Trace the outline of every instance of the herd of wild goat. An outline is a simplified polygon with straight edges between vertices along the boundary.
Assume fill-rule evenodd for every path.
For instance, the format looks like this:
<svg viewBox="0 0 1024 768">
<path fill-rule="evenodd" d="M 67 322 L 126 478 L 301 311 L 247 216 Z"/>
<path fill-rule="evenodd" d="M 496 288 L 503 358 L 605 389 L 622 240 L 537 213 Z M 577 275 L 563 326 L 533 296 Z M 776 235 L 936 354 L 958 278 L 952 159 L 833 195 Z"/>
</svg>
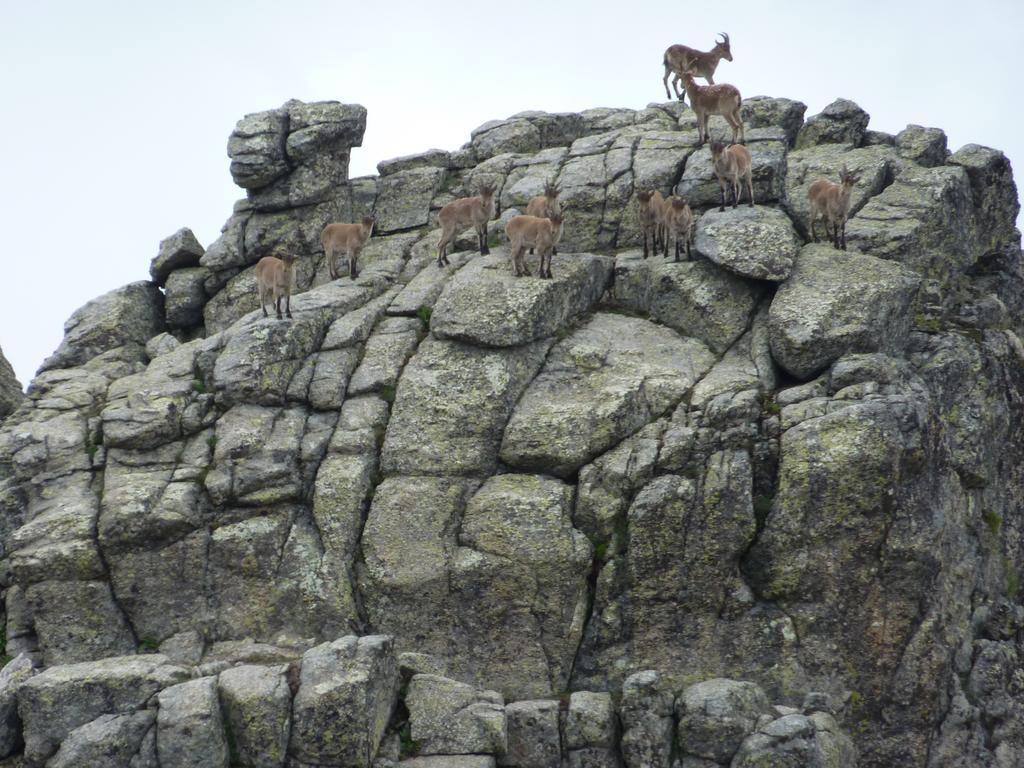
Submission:
<svg viewBox="0 0 1024 768">
<path fill-rule="evenodd" d="M 714 74 L 721 59 L 732 61 L 729 36 L 723 32 L 711 51 L 701 51 L 682 45 L 672 45 L 664 52 L 664 87 L 670 100 L 669 79 L 681 103 L 688 97 L 697 122 L 699 145 L 709 140 L 708 121 L 711 115 L 721 115 L 732 129 L 731 144 L 710 140 L 712 164 L 723 194 L 719 211 L 725 211 L 727 187 L 731 188 L 733 208 L 738 207 L 745 182 L 751 208 L 754 204 L 751 155 L 746 147 L 741 112 L 742 100 L 739 90 L 731 84 L 714 84 Z M 530 201 L 525 215 L 513 216 L 505 226 L 512 271 L 516 277 L 532 275 L 525 262 L 525 249 L 539 252 L 539 278 L 551 278 L 551 258 L 562 235 L 563 213 L 557 184 L 548 182 L 543 193 Z M 648 241 L 668 259 L 670 240 L 674 241 L 674 254 L 676 262 L 684 250 L 688 260 L 695 230 L 695 216 L 686 199 L 675 195 L 663 196 L 659 190 L 641 189 L 636 192 L 638 218 L 643 236 L 643 257 L 649 257 Z M 482 186 L 476 196 L 455 199 L 440 210 L 438 221 L 442 231 L 438 246 L 437 263 L 439 267 L 449 264 L 447 254 L 457 235 L 472 226 L 477 234 L 480 254 L 489 254 L 487 225 L 496 215 L 494 186 Z M 860 177 L 843 166 L 838 184 L 820 178 L 809 187 L 811 240 L 817 241 L 816 221 L 823 219 L 827 236 L 836 248 L 846 249 L 845 230 L 852 189 Z M 338 259 L 343 255 L 348 261 L 348 274 L 353 280 L 358 276 L 357 257 L 374 231 L 374 219 L 368 216 L 357 223 L 329 223 L 320 235 L 331 278 L 339 278 Z M 290 297 L 295 281 L 295 256 L 263 257 L 256 266 L 258 293 L 264 317 L 268 297 L 276 307 L 278 319 L 282 318 L 281 303 L 284 298 L 286 315 L 290 318 Z M 708 86 L 698 86 L 694 77 L 706 79 Z"/>
</svg>

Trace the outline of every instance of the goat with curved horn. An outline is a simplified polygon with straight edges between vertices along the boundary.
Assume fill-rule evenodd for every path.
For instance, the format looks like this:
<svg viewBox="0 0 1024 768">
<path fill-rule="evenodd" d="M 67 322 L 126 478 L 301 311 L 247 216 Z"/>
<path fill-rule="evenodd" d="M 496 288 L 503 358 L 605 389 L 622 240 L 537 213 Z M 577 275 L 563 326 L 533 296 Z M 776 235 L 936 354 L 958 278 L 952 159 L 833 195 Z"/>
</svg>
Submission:
<svg viewBox="0 0 1024 768">
<path fill-rule="evenodd" d="M 680 101 L 684 101 L 684 94 L 680 89 L 683 72 L 689 70 L 697 76 L 704 78 L 710 86 L 714 84 L 713 76 L 720 60 L 732 61 L 729 34 L 722 32 L 723 41 L 718 41 L 710 51 L 704 52 L 682 45 L 672 45 L 665 52 L 663 59 L 665 70 L 663 81 L 668 99 L 673 98 L 667 82 L 671 74 L 675 75 L 672 83 L 676 96 Z"/>
</svg>

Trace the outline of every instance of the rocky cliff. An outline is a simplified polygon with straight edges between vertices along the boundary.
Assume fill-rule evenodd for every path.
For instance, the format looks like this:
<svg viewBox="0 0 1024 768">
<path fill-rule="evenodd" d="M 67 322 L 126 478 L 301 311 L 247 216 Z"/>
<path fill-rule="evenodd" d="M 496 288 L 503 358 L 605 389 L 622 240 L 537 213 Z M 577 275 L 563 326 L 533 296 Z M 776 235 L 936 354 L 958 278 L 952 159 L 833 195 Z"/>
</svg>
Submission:
<svg viewBox="0 0 1024 768">
<path fill-rule="evenodd" d="M 525 113 L 478 127 L 465 147 L 382 162 L 377 177 L 348 179 L 348 159 L 366 127 L 361 106 L 295 102 L 241 119 L 228 143 L 232 177 L 247 193 L 207 249 L 185 228 L 162 242 L 150 276 L 84 305 L 0 432 L 3 580 L 8 664 L 0 675 L 0 753 L 28 765 L 385 766 L 401 759 L 413 768 L 605 766 L 1017 766 L 1024 763 L 1024 620 L 1019 575 L 1024 566 L 1024 348 L 1018 335 L 1024 299 L 1016 186 L 1004 155 L 973 144 L 950 154 L 942 131 L 912 125 L 895 136 L 868 130 L 868 114 L 844 99 L 805 121 L 802 103 L 758 97 L 743 106 L 758 206 L 717 211 L 719 189 L 690 111 L 677 103 L 569 114 Z M 560 184 L 567 222 L 551 280 L 511 277 L 499 231 L 552 178 Z M 700 214 L 693 261 L 641 258 L 634 194 L 645 187 L 685 194 Z M 471 231 L 444 269 L 433 263 L 438 208 L 487 182 L 499 190 L 491 257 L 477 256 Z M 807 187 L 845 166 L 860 172 L 844 252 L 808 242 Z M 355 280 L 329 281 L 318 234 L 325 223 L 373 213 L 378 224 Z M 252 265 L 280 250 L 300 256 L 292 322 L 258 314 Z"/>
</svg>

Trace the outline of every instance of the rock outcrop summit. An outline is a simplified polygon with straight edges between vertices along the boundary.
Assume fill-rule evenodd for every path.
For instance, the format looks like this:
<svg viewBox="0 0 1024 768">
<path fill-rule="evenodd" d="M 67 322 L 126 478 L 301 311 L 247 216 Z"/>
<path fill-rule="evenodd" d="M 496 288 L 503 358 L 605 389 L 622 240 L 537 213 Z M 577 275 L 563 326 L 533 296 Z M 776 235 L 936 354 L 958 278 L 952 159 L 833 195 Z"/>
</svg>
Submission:
<svg viewBox="0 0 1024 768">
<path fill-rule="evenodd" d="M 974 144 L 949 152 L 943 131 L 911 125 L 895 136 L 868 129 L 868 114 L 846 99 L 805 120 L 800 102 L 756 96 L 742 106 L 757 206 L 717 211 L 720 189 L 691 111 L 678 103 L 562 114 L 528 112 L 478 127 L 465 147 L 382 161 L 378 176 L 349 179 L 349 156 L 365 132 L 366 110 L 354 104 L 293 102 L 240 119 L 228 143 L 232 177 L 247 193 L 207 248 L 186 228 L 163 240 L 147 280 L 110 291 L 73 313 L 63 340 L 0 429 L 0 535 L 7 663 L 0 675 L 0 766 L 300 766 L 738 768 L 773 766 L 964 768 L 1024 766 L 1024 476 L 1024 300 L 1017 190 L 1005 155 Z M 512 277 L 501 228 L 552 180 L 559 185 L 566 224 L 550 280 Z M 641 188 L 684 195 L 699 215 L 693 261 L 641 258 L 634 197 Z M 436 266 L 437 210 L 487 183 L 497 188 L 490 256 L 478 256 L 472 230 L 457 240 L 449 267 Z M 846 229 L 847 251 L 808 241 L 808 186 L 846 167 L 860 172 Z M 325 223 L 376 217 L 358 279 L 329 280 L 319 235 Z M 299 256 L 291 321 L 262 318 L 252 265 L 280 251 Z"/>
</svg>

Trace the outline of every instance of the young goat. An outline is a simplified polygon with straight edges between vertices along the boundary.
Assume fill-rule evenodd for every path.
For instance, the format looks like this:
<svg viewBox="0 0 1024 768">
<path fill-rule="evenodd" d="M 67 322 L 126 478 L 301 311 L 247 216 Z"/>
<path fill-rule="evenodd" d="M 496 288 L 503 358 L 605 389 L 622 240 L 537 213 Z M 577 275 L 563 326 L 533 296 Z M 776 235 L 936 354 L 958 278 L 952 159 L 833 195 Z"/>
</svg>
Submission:
<svg viewBox="0 0 1024 768">
<path fill-rule="evenodd" d="M 437 263 L 439 267 L 450 263 L 447 257 L 447 249 L 453 242 L 456 235 L 468 227 L 473 226 L 478 235 L 479 251 L 482 256 L 490 253 L 487 243 L 487 222 L 495 216 L 494 186 L 482 186 L 478 196 L 457 199 L 444 206 L 439 213 L 439 222 L 443 230 L 438 245 L 438 258 Z"/>
<path fill-rule="evenodd" d="M 543 195 L 536 196 L 529 201 L 526 211 L 526 215 L 547 218 L 551 218 L 556 215 L 560 215 L 562 211 L 558 197 L 561 191 L 556 184 L 547 183 Z M 553 254 L 557 256 L 557 249 L 553 249 Z M 532 255 L 534 251 L 531 247 L 530 254 Z"/>
<path fill-rule="evenodd" d="M 730 182 L 733 194 L 733 207 L 737 208 L 742 187 L 741 182 L 745 177 L 750 196 L 750 207 L 754 207 L 754 202 L 752 184 L 752 165 L 751 154 L 744 146 L 735 144 L 727 147 L 723 142 L 711 141 L 710 145 L 714 170 L 720 184 L 722 195 L 722 202 L 718 211 L 724 211 L 726 203 L 726 181 Z"/>
<path fill-rule="evenodd" d="M 296 255 L 286 254 L 279 258 L 268 256 L 261 258 L 255 269 L 258 293 L 264 318 L 268 316 L 266 308 L 266 300 L 269 295 L 276 308 L 277 319 L 282 319 L 281 304 L 282 296 L 286 301 L 286 314 L 289 320 L 292 316 L 290 310 L 290 297 L 295 281 L 295 269 Z"/>
<path fill-rule="evenodd" d="M 727 33 L 720 33 L 723 40 L 717 41 L 711 51 L 704 52 L 678 44 L 670 46 L 665 52 L 663 59 L 665 70 L 663 81 L 668 99 L 672 98 L 668 83 L 669 76 L 674 74 L 672 85 L 677 99 L 684 101 L 679 86 L 684 70 L 689 69 L 696 75 L 704 78 L 710 86 L 714 84 L 713 75 L 721 59 L 732 61 L 729 39 Z"/>
<path fill-rule="evenodd" d="M 663 241 L 662 236 L 664 231 L 665 199 L 661 192 L 656 190 L 639 190 L 637 194 L 637 206 L 638 218 L 643 237 L 643 257 L 647 258 L 649 254 L 647 242 L 650 233 L 653 250 L 657 253 Z"/>
<path fill-rule="evenodd" d="M 679 257 L 684 244 L 687 258 L 689 261 L 694 234 L 695 219 L 686 199 L 671 195 L 666 201 L 665 208 L 665 239 L 664 256 L 668 259 L 668 237 L 674 237 L 675 247 L 675 261 L 679 261 Z"/>
<path fill-rule="evenodd" d="M 514 275 L 517 277 L 531 274 L 525 263 L 524 254 L 527 246 L 536 247 L 540 257 L 540 277 L 546 279 L 552 278 L 550 263 L 553 251 L 561 236 L 563 219 L 560 213 L 548 218 L 525 215 L 519 215 L 510 219 L 505 228 L 506 235 L 510 243 L 510 258 Z"/>
<path fill-rule="evenodd" d="M 738 135 L 740 144 L 746 140 L 741 115 L 742 98 L 737 88 L 728 84 L 700 86 L 695 83 L 692 70 L 684 70 L 682 77 L 684 86 L 697 119 L 700 144 L 709 139 L 708 130 L 708 120 L 711 115 L 722 115 L 732 128 L 732 143 L 736 144 Z"/>
<path fill-rule="evenodd" d="M 328 261 L 329 272 L 331 279 L 337 279 L 339 275 L 337 268 L 337 259 L 339 254 L 346 254 L 349 266 L 349 275 L 352 280 L 358 276 L 357 259 L 359 254 L 372 234 L 374 226 L 374 218 L 365 216 L 360 223 L 332 223 L 327 225 L 321 233 L 321 242 Z"/>
<path fill-rule="evenodd" d="M 820 215 L 825 221 L 826 238 L 830 236 L 829 229 L 830 224 L 832 228 L 831 237 L 835 248 L 846 250 L 845 226 L 849 212 L 852 187 L 859 181 L 861 174 L 849 171 L 844 163 L 840 175 L 841 184 L 837 184 L 823 179 L 815 181 L 808 190 L 808 197 L 810 205 L 810 223 L 812 241 L 817 242 L 815 222 Z"/>
</svg>

